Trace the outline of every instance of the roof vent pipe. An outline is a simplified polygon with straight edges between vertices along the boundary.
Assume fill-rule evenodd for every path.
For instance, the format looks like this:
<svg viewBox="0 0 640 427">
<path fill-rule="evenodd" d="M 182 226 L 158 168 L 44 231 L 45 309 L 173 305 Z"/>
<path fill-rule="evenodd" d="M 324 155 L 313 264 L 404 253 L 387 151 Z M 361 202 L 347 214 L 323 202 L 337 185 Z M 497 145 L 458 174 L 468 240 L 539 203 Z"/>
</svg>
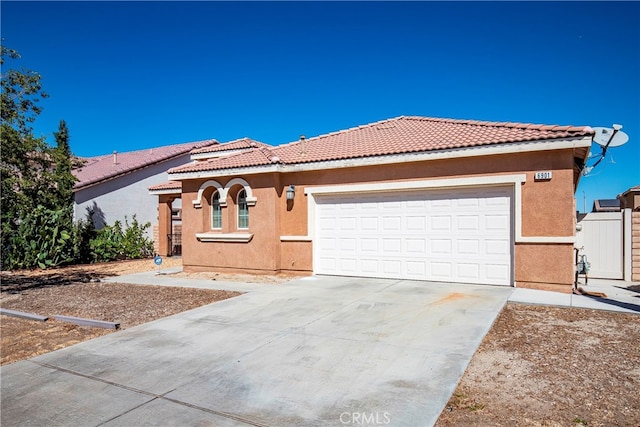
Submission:
<svg viewBox="0 0 640 427">
<path fill-rule="evenodd" d="M 306 153 L 306 145 L 305 143 L 306 139 L 305 135 L 301 135 L 300 137 L 301 147 L 301 155 L 305 155 Z"/>
<path fill-rule="evenodd" d="M 113 155 L 113 164 L 116 165 L 117 165 L 117 151 L 114 150 Z"/>
</svg>

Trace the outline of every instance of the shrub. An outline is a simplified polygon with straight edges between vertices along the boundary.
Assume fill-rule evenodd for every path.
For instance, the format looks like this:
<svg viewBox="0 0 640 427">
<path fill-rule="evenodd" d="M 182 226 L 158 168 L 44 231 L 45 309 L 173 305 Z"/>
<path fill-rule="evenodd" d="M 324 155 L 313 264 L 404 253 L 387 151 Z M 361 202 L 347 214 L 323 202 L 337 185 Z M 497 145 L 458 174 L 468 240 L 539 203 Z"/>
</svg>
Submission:
<svg viewBox="0 0 640 427">
<path fill-rule="evenodd" d="M 126 259 L 137 259 L 151 256 L 153 252 L 153 242 L 145 236 L 145 231 L 152 225 L 148 222 L 142 226 L 137 220 L 136 215 L 134 215 L 130 226 L 125 216 L 125 227 L 124 231 L 120 221 L 116 221 L 112 226 L 106 226 L 96 232 L 96 237 L 90 242 L 90 246 L 94 262 L 103 262 Z"/>
<path fill-rule="evenodd" d="M 92 212 L 89 212 L 87 220 L 80 220 L 75 223 L 73 230 L 74 252 L 74 262 L 82 264 L 91 263 L 94 259 L 93 252 L 91 248 L 91 242 L 97 237 L 97 233 L 92 216 Z"/>
<path fill-rule="evenodd" d="M 39 205 L 37 208 L 15 221 L 15 228 L 3 232 L 5 245 L 2 249 L 2 269 L 27 269 L 39 267 L 43 269 L 73 263 L 107 262 L 116 260 L 145 258 L 153 255 L 153 241 L 146 237 L 146 230 L 151 227 L 151 223 L 140 224 L 134 214 L 130 225 L 126 216 L 124 230 L 121 222 L 117 221 L 111 226 L 96 231 L 93 219 L 93 212 L 89 211 L 86 219 L 72 224 L 66 209 L 52 210 Z"/>
<path fill-rule="evenodd" d="M 20 268 L 30 268 L 39 267 L 43 269 L 59 265 L 73 261 L 73 242 L 71 238 L 70 227 L 64 219 L 65 210 L 53 210 L 47 209 L 39 204 L 34 210 L 18 220 L 18 227 L 11 235 L 9 239 L 9 246 L 3 250 L 3 268 L 15 269 Z"/>
<path fill-rule="evenodd" d="M 126 230 L 125 230 L 122 244 L 124 253 L 127 259 L 137 259 L 149 257 L 153 255 L 153 241 L 147 238 L 145 231 L 151 227 L 150 221 L 143 225 L 138 222 L 135 213 L 132 219 L 132 223 L 130 226 L 125 215 L 125 220 Z"/>
</svg>

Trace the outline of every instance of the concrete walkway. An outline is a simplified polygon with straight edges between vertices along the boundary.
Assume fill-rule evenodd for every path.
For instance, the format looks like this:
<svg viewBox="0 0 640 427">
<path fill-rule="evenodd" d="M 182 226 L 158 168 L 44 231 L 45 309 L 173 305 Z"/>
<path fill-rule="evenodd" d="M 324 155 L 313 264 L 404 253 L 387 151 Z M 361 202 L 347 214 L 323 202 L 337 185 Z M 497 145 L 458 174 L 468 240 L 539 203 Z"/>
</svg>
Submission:
<svg viewBox="0 0 640 427">
<path fill-rule="evenodd" d="M 249 292 L 263 290 L 267 290 L 278 285 L 259 283 L 249 283 L 234 281 L 225 281 L 185 278 L 174 275 L 182 271 L 182 267 L 176 267 L 157 271 L 144 272 L 127 275 L 111 277 L 102 279 L 103 282 L 114 283 L 125 283 L 141 285 L 171 286 L 178 287 L 206 289 L 223 290 L 243 292 Z"/>
<path fill-rule="evenodd" d="M 586 308 L 640 314 L 640 289 L 636 291 L 630 290 L 629 287 L 640 283 L 617 280 L 597 279 L 590 279 L 587 285 L 580 285 L 584 290 L 606 294 L 605 298 L 594 297 L 521 288 L 513 288 L 513 292 L 509 298 L 509 302 L 532 304 Z M 205 280 L 196 280 L 177 277 L 173 274 L 182 271 L 182 266 L 158 271 L 146 272 L 104 279 L 104 281 L 125 283 L 168 286 L 188 287 L 249 292 L 271 288 L 278 285 L 268 284 Z"/>
<path fill-rule="evenodd" d="M 132 426 L 250 425 L 279 426 L 357 425 L 428 426 L 436 421 L 475 352 L 514 288 L 388 280 L 328 277 L 307 277 L 279 285 L 246 285 L 255 289 L 243 295 L 0 368 L 2 379 L 1 425 Z M 153 284 L 164 284 L 164 277 L 153 277 Z M 174 287 L 185 283 L 168 277 Z"/>
<path fill-rule="evenodd" d="M 566 294 L 555 292 L 528 289 L 520 288 L 515 288 L 513 294 L 510 296 L 509 301 L 518 303 L 573 307 L 640 314 L 640 288 L 637 292 L 628 288 L 639 283 L 628 282 L 617 280 L 595 279 L 589 279 L 588 284 L 579 286 L 586 291 L 603 293 L 607 297 L 597 297 L 581 295 Z"/>
</svg>

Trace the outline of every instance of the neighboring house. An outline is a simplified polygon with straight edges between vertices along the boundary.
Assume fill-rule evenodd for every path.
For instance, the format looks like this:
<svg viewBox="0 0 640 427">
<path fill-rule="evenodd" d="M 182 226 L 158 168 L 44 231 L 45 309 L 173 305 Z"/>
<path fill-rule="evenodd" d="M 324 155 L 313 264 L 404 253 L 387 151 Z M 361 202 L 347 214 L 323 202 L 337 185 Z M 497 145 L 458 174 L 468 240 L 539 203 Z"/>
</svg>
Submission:
<svg viewBox="0 0 640 427">
<path fill-rule="evenodd" d="M 621 202 L 621 207 L 624 209 L 630 209 L 635 212 L 640 212 L 640 184 L 629 189 L 623 193 L 617 196 L 619 201 Z"/>
<path fill-rule="evenodd" d="M 214 139 L 119 153 L 115 152 L 111 154 L 83 159 L 85 165 L 73 171 L 78 180 L 74 187 L 74 216 L 77 220 L 86 218 L 88 209 L 94 210 L 94 221 L 99 229 L 106 224 L 111 225 L 117 220 L 124 222 L 126 216 L 130 222 L 134 213 L 141 224 L 148 222 L 156 224 L 158 220 L 157 198 L 150 195 L 147 187 L 167 181 L 167 170 L 190 162 L 190 150 L 218 144 Z"/>
<path fill-rule="evenodd" d="M 592 208 L 592 212 L 619 212 L 621 209 L 620 199 L 596 199 Z"/>
<path fill-rule="evenodd" d="M 182 197 L 182 260 L 186 271 L 210 270 L 234 272 L 316 274 L 375 277 L 532 287 L 570 292 L 574 276 L 575 200 L 574 195 L 595 132 L 589 127 L 501 123 L 404 116 L 298 141 L 277 147 L 258 145 L 228 156 L 208 158 L 203 152 L 196 162 L 171 169 L 168 177 L 175 182 L 150 189 L 159 198 L 160 230 L 168 230 L 171 223 L 171 200 Z M 167 241 L 161 235 L 161 248 L 167 251 Z"/>
</svg>

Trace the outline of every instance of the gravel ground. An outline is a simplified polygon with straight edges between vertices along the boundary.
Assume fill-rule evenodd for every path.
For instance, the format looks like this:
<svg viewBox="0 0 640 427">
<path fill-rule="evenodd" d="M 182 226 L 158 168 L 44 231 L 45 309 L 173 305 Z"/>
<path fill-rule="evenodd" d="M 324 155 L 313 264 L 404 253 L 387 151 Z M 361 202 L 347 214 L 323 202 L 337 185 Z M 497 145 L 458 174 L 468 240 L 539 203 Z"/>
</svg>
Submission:
<svg viewBox="0 0 640 427">
<path fill-rule="evenodd" d="M 438 420 L 438 426 L 640 426 L 640 315 L 581 309 L 507 304 L 473 358 L 447 407 Z"/>
<path fill-rule="evenodd" d="M 124 329 L 218 301 L 240 295 L 236 292 L 157 286 L 139 286 L 127 284 L 99 282 L 100 278 L 151 270 L 155 268 L 153 261 L 144 260 L 70 267 L 44 271 L 40 270 L 12 272 L 3 272 L 0 299 L 0 305 L 4 308 L 42 315 L 51 317 L 46 323 L 0 315 L 1 365 L 32 357 L 116 331 L 80 326 L 51 319 L 54 314 L 86 318 L 120 323 L 120 328 Z M 163 267 L 180 265 L 180 259 L 170 258 L 169 263 L 164 262 Z"/>
</svg>

